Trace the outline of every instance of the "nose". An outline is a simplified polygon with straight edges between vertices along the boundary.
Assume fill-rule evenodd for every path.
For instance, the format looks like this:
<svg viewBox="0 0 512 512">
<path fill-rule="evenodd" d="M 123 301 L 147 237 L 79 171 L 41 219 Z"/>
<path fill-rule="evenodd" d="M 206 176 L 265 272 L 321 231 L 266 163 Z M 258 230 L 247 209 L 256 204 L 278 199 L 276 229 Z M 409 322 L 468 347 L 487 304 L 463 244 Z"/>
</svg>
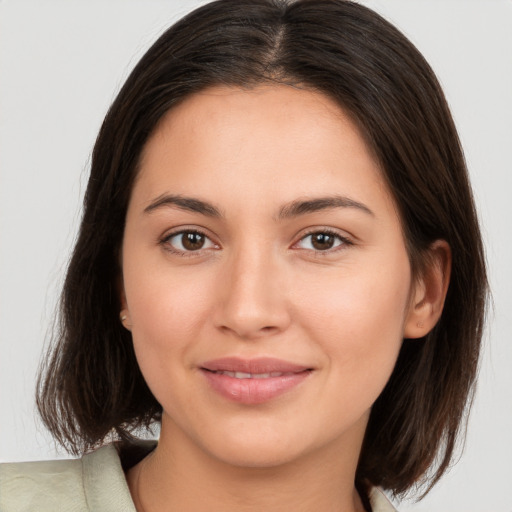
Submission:
<svg viewBox="0 0 512 512">
<path fill-rule="evenodd" d="M 218 301 L 214 320 L 217 328 L 245 340 L 257 339 L 262 337 L 276 334 L 285 330 L 290 325 L 290 317 L 283 269 L 276 257 L 264 251 L 252 250 L 246 250 L 238 253 L 227 261 L 220 277 Z"/>
</svg>

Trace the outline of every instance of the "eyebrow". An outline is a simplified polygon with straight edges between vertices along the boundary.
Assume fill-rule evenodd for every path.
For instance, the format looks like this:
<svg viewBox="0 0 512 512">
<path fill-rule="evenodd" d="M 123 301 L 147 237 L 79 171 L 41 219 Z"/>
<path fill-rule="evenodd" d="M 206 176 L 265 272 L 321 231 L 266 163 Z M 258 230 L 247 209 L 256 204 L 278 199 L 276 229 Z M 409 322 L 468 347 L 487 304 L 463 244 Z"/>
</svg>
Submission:
<svg viewBox="0 0 512 512">
<path fill-rule="evenodd" d="M 150 213 L 158 209 L 165 207 L 176 207 L 183 210 L 189 211 L 211 217 L 219 218 L 223 216 L 216 207 L 205 201 L 198 199 L 179 195 L 165 194 L 158 197 L 153 201 L 144 209 L 144 213 Z"/>
<path fill-rule="evenodd" d="M 335 195 L 307 200 L 295 200 L 281 208 L 278 215 L 278 219 L 285 219 L 329 209 L 340 208 L 354 208 L 372 216 L 375 216 L 371 209 L 362 203 L 347 197 Z"/>
<path fill-rule="evenodd" d="M 364 204 L 347 197 L 337 195 L 312 199 L 300 200 L 296 200 L 289 203 L 280 208 L 277 218 L 277 220 L 282 220 L 328 209 L 341 208 L 354 208 L 372 216 L 375 214 Z M 176 207 L 183 210 L 189 211 L 211 217 L 218 218 L 222 217 L 220 210 L 210 203 L 199 199 L 179 195 L 165 194 L 158 197 L 153 201 L 144 209 L 144 213 L 150 213 L 158 209 L 165 207 Z"/>
</svg>

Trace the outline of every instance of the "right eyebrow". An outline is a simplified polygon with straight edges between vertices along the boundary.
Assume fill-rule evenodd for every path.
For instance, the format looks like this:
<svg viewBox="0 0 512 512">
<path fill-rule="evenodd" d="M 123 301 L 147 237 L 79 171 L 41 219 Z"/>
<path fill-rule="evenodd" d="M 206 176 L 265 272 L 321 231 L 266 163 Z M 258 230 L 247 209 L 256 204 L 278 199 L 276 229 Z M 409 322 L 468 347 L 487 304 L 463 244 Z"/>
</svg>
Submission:
<svg viewBox="0 0 512 512">
<path fill-rule="evenodd" d="M 278 218 L 282 219 L 294 217 L 329 209 L 340 208 L 354 208 L 374 217 L 374 213 L 365 204 L 345 196 L 334 195 L 332 196 L 323 197 L 301 200 L 297 200 L 283 206 L 280 210 Z"/>
<path fill-rule="evenodd" d="M 213 205 L 200 199 L 178 195 L 168 194 L 163 194 L 154 200 L 144 209 L 144 213 L 150 213 L 161 208 L 168 207 L 176 207 L 180 209 L 212 217 L 220 218 L 222 215 L 218 209 Z"/>
</svg>

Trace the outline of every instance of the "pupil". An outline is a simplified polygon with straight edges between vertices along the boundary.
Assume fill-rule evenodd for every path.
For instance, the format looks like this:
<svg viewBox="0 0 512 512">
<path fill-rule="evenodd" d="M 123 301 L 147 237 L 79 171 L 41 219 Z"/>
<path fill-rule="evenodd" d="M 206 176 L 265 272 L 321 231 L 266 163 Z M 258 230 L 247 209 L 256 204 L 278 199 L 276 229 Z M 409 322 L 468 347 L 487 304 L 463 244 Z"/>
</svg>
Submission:
<svg viewBox="0 0 512 512">
<path fill-rule="evenodd" d="M 326 250 L 332 248 L 334 241 L 334 237 L 328 234 L 322 233 L 318 233 L 312 236 L 312 245 L 317 249 L 322 250 Z"/>
<path fill-rule="evenodd" d="M 204 244 L 204 236 L 199 233 L 188 232 L 190 233 L 184 233 L 182 239 L 182 243 L 184 247 L 188 250 L 197 250 L 202 248 Z"/>
</svg>

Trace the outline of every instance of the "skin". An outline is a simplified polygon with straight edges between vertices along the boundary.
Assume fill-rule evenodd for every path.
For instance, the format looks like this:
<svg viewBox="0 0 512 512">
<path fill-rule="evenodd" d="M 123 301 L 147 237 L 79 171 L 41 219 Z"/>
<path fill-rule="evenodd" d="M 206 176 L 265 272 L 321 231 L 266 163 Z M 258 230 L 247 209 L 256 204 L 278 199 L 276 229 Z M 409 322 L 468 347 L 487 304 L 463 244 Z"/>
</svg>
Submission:
<svg viewBox="0 0 512 512">
<path fill-rule="evenodd" d="M 423 336 L 435 323 L 441 311 L 449 273 L 449 251 L 441 241 L 433 249 L 433 266 L 422 278 L 413 280 L 399 217 L 376 161 L 349 117 L 328 98 L 316 92 L 284 86 L 261 86 L 248 90 L 218 86 L 188 98 L 164 117 L 146 145 L 128 209 L 122 250 L 124 325 L 131 331 L 138 362 L 152 392 L 164 409 L 158 449 L 128 472 L 128 481 L 138 511 L 323 510 L 363 511 L 353 481 L 370 409 L 392 373 L 403 338 Z M 286 393 L 263 404 L 247 405 L 229 401 L 212 390 L 199 368 L 206 361 L 226 356 L 273 357 L 314 368 L 306 380 Z M 166 194 L 200 200 L 219 210 L 217 217 L 168 203 L 157 205 Z M 331 206 L 304 213 L 292 212 L 295 202 L 336 196 L 351 200 L 348 206 Z M 201 249 L 186 252 L 179 232 L 199 231 L 207 237 Z M 333 248 L 315 249 L 311 233 L 328 233 L 333 237 Z"/>
</svg>

